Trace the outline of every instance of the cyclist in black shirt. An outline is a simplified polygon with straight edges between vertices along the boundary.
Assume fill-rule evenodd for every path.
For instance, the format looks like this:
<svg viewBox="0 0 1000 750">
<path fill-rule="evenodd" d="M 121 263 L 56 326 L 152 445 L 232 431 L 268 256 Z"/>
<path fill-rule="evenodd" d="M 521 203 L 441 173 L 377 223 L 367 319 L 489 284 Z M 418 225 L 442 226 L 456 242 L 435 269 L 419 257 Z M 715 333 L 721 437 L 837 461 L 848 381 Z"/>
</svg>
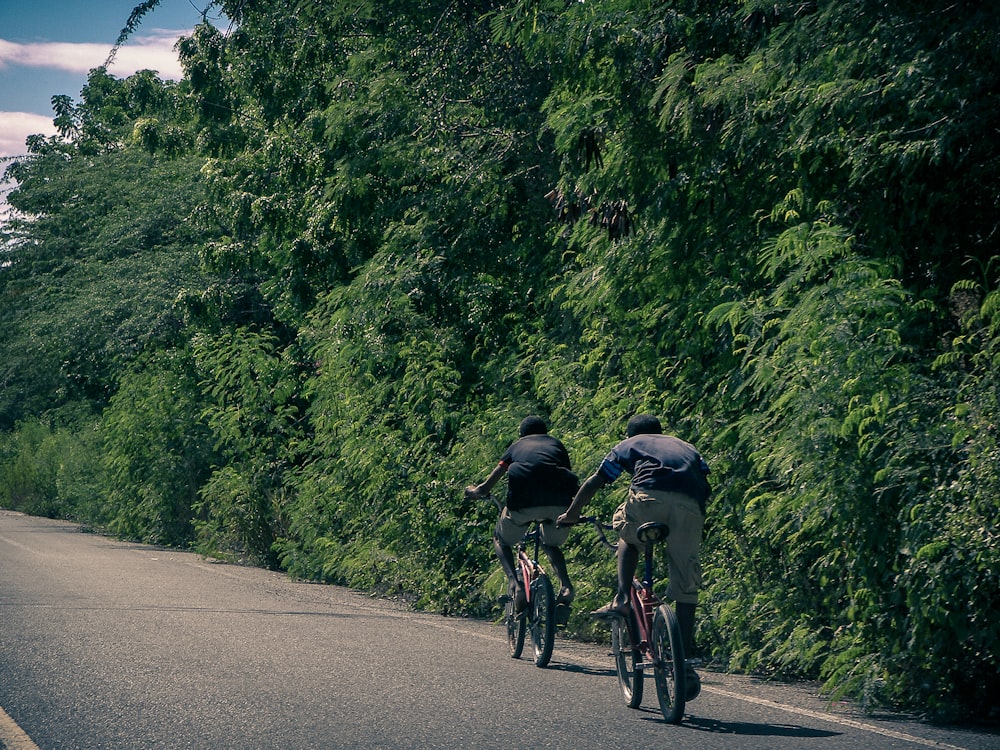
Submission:
<svg viewBox="0 0 1000 750">
<path fill-rule="evenodd" d="M 533 522 L 541 522 L 542 547 L 552 564 L 561 585 L 557 603 L 569 605 L 574 594 L 561 547 L 569 536 L 570 527 L 557 527 L 555 520 L 569 505 L 579 486 L 578 479 L 571 469 L 568 453 L 561 442 L 548 434 L 546 423 L 539 416 L 528 416 L 519 425 L 519 438 L 509 446 L 492 472 L 481 484 L 466 487 L 466 497 L 476 499 L 488 496 L 494 485 L 506 474 L 508 478 L 506 503 L 499 516 L 494 533 L 494 546 L 502 568 L 513 586 L 516 608 L 522 610 L 526 602 L 523 584 L 516 576 L 512 546 L 520 540 Z"/>
</svg>

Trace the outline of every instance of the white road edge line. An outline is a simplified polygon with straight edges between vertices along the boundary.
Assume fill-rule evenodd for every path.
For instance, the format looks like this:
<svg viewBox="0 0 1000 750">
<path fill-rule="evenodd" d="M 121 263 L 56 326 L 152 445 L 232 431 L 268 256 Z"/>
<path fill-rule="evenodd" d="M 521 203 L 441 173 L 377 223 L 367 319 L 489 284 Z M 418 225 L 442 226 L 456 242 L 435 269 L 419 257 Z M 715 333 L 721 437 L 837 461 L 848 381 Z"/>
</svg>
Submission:
<svg viewBox="0 0 1000 750">
<path fill-rule="evenodd" d="M 785 711 L 819 720 L 835 723 L 855 729 L 868 732 L 903 741 L 943 750 L 967 750 L 966 748 L 923 738 L 834 715 L 793 706 L 729 691 L 712 686 L 704 685 L 703 691 L 722 695 L 729 698 Z"/>
<path fill-rule="evenodd" d="M 22 729 L 18 726 L 8 714 L 0 706 L 0 743 L 7 750 L 40 750 L 38 747 Z"/>
<path fill-rule="evenodd" d="M 703 685 L 702 690 L 724 696 L 729 698 L 776 709 L 823 721 L 829 722 L 894 739 L 941 750 L 968 750 L 967 748 L 924 738 L 835 715 L 794 706 L 730 691 L 713 686 Z M 436 627 L 461 632 L 461 628 L 439 623 L 430 623 Z M 470 633 L 466 633 L 489 640 L 497 639 L 491 634 Z"/>
</svg>

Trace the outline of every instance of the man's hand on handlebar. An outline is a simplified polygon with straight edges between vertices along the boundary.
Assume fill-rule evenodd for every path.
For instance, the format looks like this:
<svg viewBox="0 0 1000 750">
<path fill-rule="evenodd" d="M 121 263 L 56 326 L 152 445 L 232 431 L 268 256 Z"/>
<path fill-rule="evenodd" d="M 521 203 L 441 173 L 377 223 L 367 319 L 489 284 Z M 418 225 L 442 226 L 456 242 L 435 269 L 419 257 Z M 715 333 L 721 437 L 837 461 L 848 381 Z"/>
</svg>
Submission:
<svg viewBox="0 0 1000 750">
<path fill-rule="evenodd" d="M 503 510 L 503 505 L 496 497 L 492 496 L 491 492 L 482 485 L 470 485 L 465 488 L 465 498 L 471 500 L 478 500 L 483 499 L 492 501 L 498 510 Z"/>
</svg>

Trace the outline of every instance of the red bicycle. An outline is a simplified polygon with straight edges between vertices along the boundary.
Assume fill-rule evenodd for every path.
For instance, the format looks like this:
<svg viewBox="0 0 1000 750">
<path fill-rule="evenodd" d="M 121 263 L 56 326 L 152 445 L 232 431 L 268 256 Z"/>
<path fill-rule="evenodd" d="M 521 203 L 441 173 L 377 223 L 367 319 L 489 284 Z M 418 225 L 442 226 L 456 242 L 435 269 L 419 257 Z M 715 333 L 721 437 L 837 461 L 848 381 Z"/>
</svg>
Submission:
<svg viewBox="0 0 1000 750">
<path fill-rule="evenodd" d="M 667 538 L 669 530 L 665 524 L 652 522 L 639 526 L 637 536 L 644 546 L 644 572 L 642 581 L 635 577 L 630 593 L 630 616 L 616 616 L 611 621 L 611 640 L 619 687 L 629 708 L 639 708 L 643 695 L 643 679 L 645 670 L 652 666 L 660 709 L 667 722 L 677 724 L 682 720 L 686 701 L 686 681 L 687 673 L 681 629 L 673 608 L 654 592 L 653 559 L 654 544 Z M 604 530 L 613 528 L 592 517 L 581 517 L 580 523 L 591 523 L 595 528 L 602 543 L 613 550 L 618 546 L 607 539 Z"/>
<path fill-rule="evenodd" d="M 535 666 L 546 667 L 551 659 L 554 643 L 557 609 L 555 593 L 549 577 L 538 561 L 538 552 L 540 544 L 540 524 L 536 522 L 533 529 L 526 533 L 515 549 L 515 571 L 522 584 L 528 604 L 521 612 L 516 611 L 513 583 L 506 598 L 504 620 L 507 632 L 509 650 L 512 658 L 521 658 L 526 632 L 530 631 Z M 528 547 L 533 542 L 533 555 L 529 556 Z"/>
</svg>

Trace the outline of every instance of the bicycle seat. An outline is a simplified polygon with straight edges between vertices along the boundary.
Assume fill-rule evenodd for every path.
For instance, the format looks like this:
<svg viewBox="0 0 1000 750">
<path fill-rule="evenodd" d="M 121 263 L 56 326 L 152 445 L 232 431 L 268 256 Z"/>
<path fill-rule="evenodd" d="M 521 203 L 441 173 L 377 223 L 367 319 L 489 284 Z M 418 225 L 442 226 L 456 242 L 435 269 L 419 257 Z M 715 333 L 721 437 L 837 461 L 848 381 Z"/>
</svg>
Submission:
<svg viewBox="0 0 1000 750">
<path fill-rule="evenodd" d="M 648 522 L 641 525 L 637 528 L 636 533 L 638 540 L 644 543 L 658 542 L 666 538 L 669 534 L 669 527 L 665 524 L 657 522 Z"/>
</svg>

